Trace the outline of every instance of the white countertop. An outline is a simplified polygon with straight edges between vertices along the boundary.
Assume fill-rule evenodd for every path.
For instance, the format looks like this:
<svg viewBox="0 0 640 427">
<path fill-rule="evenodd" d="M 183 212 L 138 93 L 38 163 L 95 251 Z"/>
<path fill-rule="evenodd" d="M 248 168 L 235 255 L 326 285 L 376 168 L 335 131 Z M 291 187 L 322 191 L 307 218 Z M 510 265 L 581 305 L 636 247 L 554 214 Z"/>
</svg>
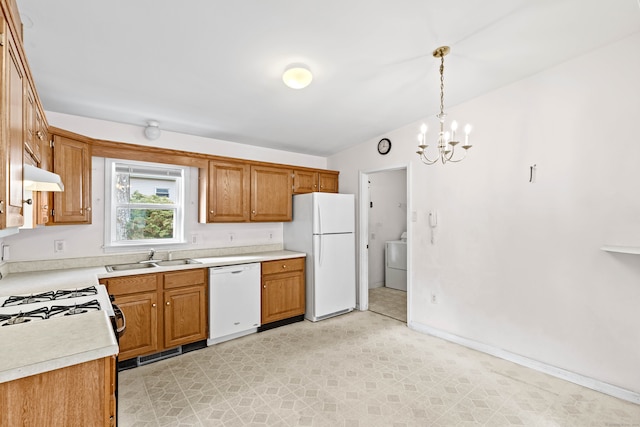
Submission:
<svg viewBox="0 0 640 427">
<path fill-rule="evenodd" d="M 32 322 L 0 328 L 0 383 L 108 356 L 118 354 L 118 348 L 110 321 L 105 312 L 101 311 L 84 313 L 80 316 L 71 316 L 43 321 Z M 282 250 L 247 254 L 202 258 L 196 258 L 202 263 L 167 267 L 157 267 L 141 270 L 118 271 L 109 273 L 104 267 L 97 267 L 18 273 L 11 274 L 0 280 L 0 295 L 4 296 L 26 294 L 49 290 L 91 286 L 97 284 L 99 279 L 103 278 L 230 265 L 303 257 L 304 253 Z"/>
<path fill-rule="evenodd" d="M 89 361 L 118 354 L 118 346 L 108 317 L 105 311 L 101 310 L 76 316 L 60 317 L 37 322 L 37 328 L 29 323 L 14 325 L 2 328 L 0 332 L 0 383 Z"/>
</svg>

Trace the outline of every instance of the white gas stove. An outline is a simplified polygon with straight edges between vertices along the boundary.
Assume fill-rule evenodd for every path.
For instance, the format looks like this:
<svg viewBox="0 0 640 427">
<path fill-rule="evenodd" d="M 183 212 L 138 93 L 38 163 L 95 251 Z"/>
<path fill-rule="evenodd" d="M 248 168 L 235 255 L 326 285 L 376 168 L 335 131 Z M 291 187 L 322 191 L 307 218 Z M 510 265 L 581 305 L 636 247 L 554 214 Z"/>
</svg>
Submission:
<svg viewBox="0 0 640 427">
<path fill-rule="evenodd" d="M 0 296 L 0 327 L 9 326 L 33 322 L 37 322 L 59 317 L 80 315 L 92 311 L 104 310 L 110 318 L 115 318 L 114 308 L 105 287 L 101 285 L 91 285 L 84 287 L 57 289 L 18 295 Z"/>
</svg>

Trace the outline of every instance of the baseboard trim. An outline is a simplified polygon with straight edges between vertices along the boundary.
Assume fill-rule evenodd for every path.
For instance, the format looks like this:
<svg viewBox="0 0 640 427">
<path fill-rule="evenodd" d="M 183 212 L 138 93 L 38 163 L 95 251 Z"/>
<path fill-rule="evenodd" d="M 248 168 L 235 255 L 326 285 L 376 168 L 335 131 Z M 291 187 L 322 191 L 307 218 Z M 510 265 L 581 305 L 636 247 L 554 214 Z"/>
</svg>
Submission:
<svg viewBox="0 0 640 427">
<path fill-rule="evenodd" d="M 640 404 L 640 393 L 629 390 L 598 380 L 588 377 L 513 353 L 496 347 L 459 336 L 415 322 L 409 322 L 408 327 L 413 330 L 430 335 L 491 355 L 517 364 L 582 386 L 617 398 L 637 404 Z"/>
</svg>

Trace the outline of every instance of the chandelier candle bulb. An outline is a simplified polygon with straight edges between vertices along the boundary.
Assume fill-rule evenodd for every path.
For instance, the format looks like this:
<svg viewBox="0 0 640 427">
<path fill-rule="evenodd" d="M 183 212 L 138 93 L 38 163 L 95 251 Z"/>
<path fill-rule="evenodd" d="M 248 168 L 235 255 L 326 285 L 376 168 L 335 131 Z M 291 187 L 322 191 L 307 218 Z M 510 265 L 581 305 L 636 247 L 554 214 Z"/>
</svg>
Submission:
<svg viewBox="0 0 640 427">
<path fill-rule="evenodd" d="M 470 124 L 467 124 L 464 129 L 465 133 L 465 142 L 463 146 L 463 148 L 470 148 L 471 146 L 469 143 L 469 135 L 471 131 L 471 127 L 472 128 Z"/>
<path fill-rule="evenodd" d="M 451 139 L 452 141 L 456 141 L 456 131 L 458 127 L 458 125 L 456 121 L 454 119 L 451 124 Z"/>
</svg>

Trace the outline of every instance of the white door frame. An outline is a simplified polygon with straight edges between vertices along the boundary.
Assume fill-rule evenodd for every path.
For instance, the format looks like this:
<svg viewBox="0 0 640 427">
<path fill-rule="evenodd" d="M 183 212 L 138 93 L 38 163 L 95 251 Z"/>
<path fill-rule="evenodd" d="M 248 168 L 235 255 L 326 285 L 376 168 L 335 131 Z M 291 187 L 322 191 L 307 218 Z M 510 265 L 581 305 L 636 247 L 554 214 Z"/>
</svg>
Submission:
<svg viewBox="0 0 640 427">
<path fill-rule="evenodd" d="M 412 255 L 411 244 L 412 228 L 411 215 L 412 209 L 411 190 L 410 186 L 411 180 L 411 163 L 401 165 L 391 166 L 380 169 L 361 171 L 359 173 L 359 193 L 358 198 L 359 202 L 358 217 L 358 264 L 359 272 L 357 308 L 362 311 L 368 310 L 368 295 L 369 279 L 368 272 L 369 268 L 368 245 L 368 241 L 369 231 L 368 227 L 369 217 L 369 205 L 370 195 L 368 183 L 370 174 L 381 172 L 406 169 L 407 214 L 406 222 L 407 228 L 407 323 L 411 323 L 411 310 L 412 282 L 411 265 Z"/>
</svg>

